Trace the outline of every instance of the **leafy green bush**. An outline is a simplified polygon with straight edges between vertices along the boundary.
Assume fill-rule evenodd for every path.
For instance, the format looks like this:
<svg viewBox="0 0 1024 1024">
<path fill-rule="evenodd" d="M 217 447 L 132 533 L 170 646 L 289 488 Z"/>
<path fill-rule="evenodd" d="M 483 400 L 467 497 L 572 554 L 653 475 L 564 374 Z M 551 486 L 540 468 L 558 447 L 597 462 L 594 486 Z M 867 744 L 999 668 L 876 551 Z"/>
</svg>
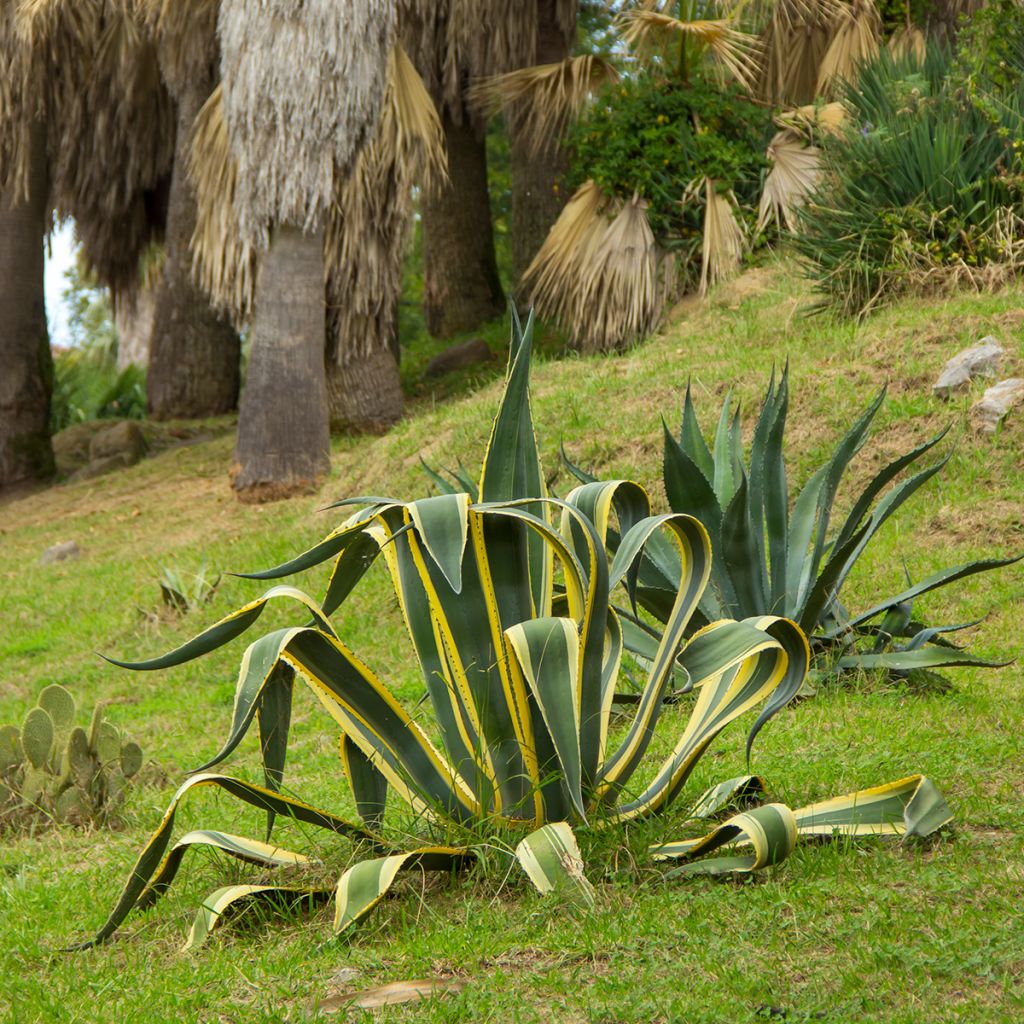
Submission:
<svg viewBox="0 0 1024 1024">
<path fill-rule="evenodd" d="M 765 149 L 772 132 L 770 110 L 750 101 L 737 84 L 712 81 L 698 68 L 686 84 L 647 69 L 607 87 L 571 130 L 570 141 L 573 157 L 569 186 L 573 190 L 590 178 L 608 195 L 628 200 L 635 192 L 648 202 L 648 220 L 658 241 L 669 248 L 699 247 L 703 224 L 703 209 L 699 204 L 682 202 L 687 185 L 706 176 L 712 178 L 722 191 L 734 191 L 744 211 L 756 210 L 763 171 L 767 165 Z"/>
<path fill-rule="evenodd" d="M 335 889 L 335 933 L 344 933 L 380 901 L 404 869 L 452 871 L 474 863 L 481 843 L 496 851 L 495 832 L 518 838 L 514 858 L 541 892 L 556 891 L 593 904 L 572 828 L 612 828 L 664 810 L 675 800 L 702 755 L 725 726 L 760 706 L 746 742 L 799 691 L 809 662 L 806 641 L 796 623 L 773 616 L 715 622 L 684 643 L 684 634 L 711 576 L 711 549 L 707 532 L 692 515 L 651 515 L 647 492 L 626 480 L 587 485 L 563 502 L 547 496 L 530 417 L 528 382 L 532 326 L 521 332 L 515 322 L 505 395 L 494 422 L 475 501 L 464 491 L 408 502 L 384 497 L 359 497 L 335 503 L 352 514 L 320 543 L 285 563 L 250 578 L 275 579 L 333 561 L 325 599 L 319 603 L 293 587 L 277 586 L 164 657 L 125 666 L 149 671 L 184 663 L 226 644 L 253 625 L 269 602 L 286 598 L 298 604 L 300 624 L 272 632 L 251 643 L 242 660 L 229 736 L 201 773 L 227 759 L 257 720 L 265 781 L 262 788 L 224 775 L 196 774 L 183 784 L 138 860 L 118 903 L 92 942 L 108 938 L 134 906 L 150 904 L 167 890 L 188 849 L 210 847 L 267 867 L 302 866 L 308 858 L 267 843 L 210 831 L 193 832 L 170 846 L 177 806 L 193 789 L 214 786 L 268 813 L 268 834 L 277 814 L 362 840 L 374 855 L 345 870 Z M 749 872 L 783 860 L 801 835 L 929 833 L 950 820 L 949 810 L 929 780 L 913 777 L 799 811 L 772 803 L 735 817 L 701 841 L 658 845 L 653 856 L 684 861 L 681 874 Z M 341 640 L 329 618 L 382 555 L 421 667 L 427 709 L 412 713 Z M 610 600 L 617 585 L 627 586 L 653 537 L 664 537 L 682 567 L 666 628 L 631 718 L 623 725 L 611 715 L 624 647 L 621 616 Z M 351 822 L 281 794 L 295 680 L 307 685 L 342 732 L 340 754 L 362 823 Z M 201 942 L 227 911 L 243 901 L 311 899 L 326 894 L 322 888 L 272 884 L 226 886 L 204 901 L 188 943 Z M 656 727 L 666 721 L 664 693 L 681 676 L 681 692 L 695 694 L 688 721 L 659 765 L 644 768 Z M 698 798 L 690 816 L 707 818 L 760 784 L 747 776 L 726 781 Z M 427 824 L 465 838 L 458 846 L 408 845 Z M 390 839 L 385 814 L 390 792 L 410 809 Z M 750 856 L 693 860 L 735 840 L 753 848 Z M 618 551 L 611 560 L 605 547 L 617 512 Z"/>
<path fill-rule="evenodd" d="M 998 666 L 951 644 L 944 636 L 962 627 L 927 627 L 911 615 L 915 598 L 978 572 L 1005 566 L 1019 559 L 979 561 L 943 570 L 896 594 L 880 598 L 862 613 L 850 613 L 840 599 L 841 589 L 874 536 L 897 510 L 944 467 L 947 458 L 907 475 L 945 436 L 949 428 L 884 466 L 857 495 L 837 530 L 832 530 L 836 495 L 850 464 L 863 445 L 885 395 L 884 388 L 839 441 L 830 459 L 816 470 L 791 502 L 784 457 L 788 401 L 788 372 L 770 382 L 748 453 L 744 452 L 739 417 L 728 395 L 722 407 L 712 446 L 706 443 L 687 387 L 681 427 L 677 437 L 665 426 L 663 471 L 666 496 L 673 512 L 696 515 L 709 531 L 713 553 L 710 585 L 703 595 L 689 628 L 698 629 L 721 618 L 779 614 L 796 621 L 808 636 L 817 676 L 849 670 L 880 669 L 902 673 L 959 665 Z M 680 570 L 672 552 L 655 540 L 648 549 L 635 584 L 634 599 L 657 620 L 663 623 Z M 627 647 L 648 659 L 656 645 L 655 633 L 636 615 L 627 617 Z M 567 461 L 570 470 L 589 487 L 594 478 Z"/>
<path fill-rule="evenodd" d="M 897 59 L 886 53 L 862 69 L 857 84 L 847 86 L 846 103 L 852 115 L 842 137 L 822 139 L 823 173 L 820 185 L 800 212 L 801 229 L 795 242 L 806 269 L 822 296 L 821 305 L 855 317 L 908 292 L 942 290 L 962 283 L 984 286 L 997 284 L 1024 265 L 1024 237 L 1021 136 L 1024 131 L 1024 86 L 1018 76 L 1003 93 L 984 88 L 962 90 L 949 75 L 950 56 L 933 51 L 921 62 L 910 56 Z"/>
</svg>

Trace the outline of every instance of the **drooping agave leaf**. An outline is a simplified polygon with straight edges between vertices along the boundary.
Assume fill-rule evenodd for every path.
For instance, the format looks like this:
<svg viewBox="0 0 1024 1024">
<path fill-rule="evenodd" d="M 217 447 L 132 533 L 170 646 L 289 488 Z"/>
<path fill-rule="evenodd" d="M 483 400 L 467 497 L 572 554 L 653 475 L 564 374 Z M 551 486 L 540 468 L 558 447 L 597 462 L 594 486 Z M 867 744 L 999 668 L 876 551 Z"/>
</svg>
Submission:
<svg viewBox="0 0 1024 1024">
<path fill-rule="evenodd" d="M 296 800 L 227 776 L 204 774 L 193 776 L 179 787 L 158 827 L 142 850 L 122 892 L 106 921 L 91 939 L 69 948 L 73 950 L 87 949 L 105 942 L 117 929 L 134 907 L 160 867 L 169 843 L 177 810 L 182 800 L 196 788 L 214 786 L 261 810 L 275 812 L 333 832 L 365 839 L 378 844 L 380 839 L 363 827 Z"/>
<path fill-rule="evenodd" d="M 739 846 L 754 844 L 754 858 L 739 857 L 727 859 L 732 864 L 710 861 L 710 871 L 698 864 L 688 866 L 679 874 L 697 874 L 755 870 L 770 863 L 776 863 L 790 852 L 797 837 L 887 836 L 926 837 L 952 821 L 952 814 L 938 789 L 924 775 L 914 775 L 883 785 L 861 790 L 792 811 L 783 805 L 771 804 L 772 814 L 756 824 L 741 814 L 731 819 L 705 837 L 658 845 L 650 849 L 657 860 L 690 860 L 728 843 Z M 784 820 L 787 834 L 781 833 Z"/>
<path fill-rule="evenodd" d="M 516 857 L 530 880 L 541 894 L 554 893 L 564 895 L 588 908 L 593 908 L 595 900 L 594 889 L 585 876 L 582 858 L 574 833 L 567 822 L 558 822 L 545 825 L 520 841 L 516 848 Z"/>
<path fill-rule="evenodd" d="M 401 872 L 411 870 L 452 872 L 470 866 L 478 857 L 471 848 L 439 847 L 425 847 L 413 851 L 359 862 L 345 871 L 337 884 L 335 913 L 333 926 L 335 934 L 342 934 L 364 917 L 382 900 L 392 887 Z"/>
<path fill-rule="evenodd" d="M 376 768 L 372 762 L 346 734 L 342 734 L 340 745 L 340 754 L 344 770 L 354 797 L 361 820 L 371 829 L 378 832 L 383 824 L 387 794 L 387 780 Z"/>
<path fill-rule="evenodd" d="M 294 672 L 288 665 L 278 661 L 274 666 L 269 677 L 261 689 L 256 705 L 260 747 L 264 773 L 264 783 L 267 789 L 279 792 L 283 782 L 291 718 Z M 269 843 L 275 818 L 275 810 L 269 809 L 267 813 L 266 839 Z"/>
<path fill-rule="evenodd" d="M 273 845 L 227 833 L 210 830 L 195 830 L 181 837 L 167 853 L 135 904 L 140 910 L 149 907 L 166 893 L 178 871 L 186 853 L 193 848 L 210 848 L 220 850 L 239 860 L 268 867 L 294 867 L 309 864 L 309 858 Z"/>
<path fill-rule="evenodd" d="M 728 808 L 763 796 L 766 791 L 764 780 L 760 776 L 750 775 L 742 775 L 712 786 L 699 796 L 688 812 L 688 820 L 711 818 Z"/>
<path fill-rule="evenodd" d="M 218 889 L 205 900 L 197 913 L 185 944 L 182 948 L 183 952 L 197 948 L 205 942 L 213 930 L 222 923 L 229 911 L 233 914 L 260 904 L 268 904 L 284 910 L 288 910 L 305 905 L 310 907 L 327 901 L 332 894 L 332 890 L 294 886 L 250 885 L 233 885 Z"/>
</svg>

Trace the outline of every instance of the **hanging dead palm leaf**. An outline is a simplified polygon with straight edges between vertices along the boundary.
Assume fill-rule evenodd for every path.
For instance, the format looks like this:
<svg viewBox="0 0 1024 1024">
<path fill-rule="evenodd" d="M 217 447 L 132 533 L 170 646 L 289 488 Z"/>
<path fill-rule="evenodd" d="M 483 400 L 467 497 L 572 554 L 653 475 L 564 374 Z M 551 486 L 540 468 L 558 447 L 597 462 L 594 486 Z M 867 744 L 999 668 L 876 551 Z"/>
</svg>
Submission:
<svg viewBox="0 0 1024 1024">
<path fill-rule="evenodd" d="M 776 104 L 808 102 L 814 97 L 821 63 L 829 44 L 831 33 L 830 27 L 839 11 L 839 0 L 776 0 L 771 5 L 771 14 L 760 38 L 762 59 L 757 91 L 762 98 Z"/>
<path fill-rule="evenodd" d="M 700 294 L 705 296 L 709 288 L 735 274 L 739 269 L 745 246 L 745 235 L 737 214 L 738 210 L 735 196 L 730 192 L 725 194 L 718 192 L 714 180 L 707 176 L 704 180 L 705 200 L 705 215 L 702 244 L 702 260 Z"/>
<path fill-rule="evenodd" d="M 797 231 L 796 208 L 801 205 L 817 183 L 820 172 L 820 152 L 817 147 L 808 144 L 804 136 L 790 128 L 784 128 L 773 137 L 766 153 L 773 167 L 765 178 L 761 199 L 756 231 L 761 233 L 772 221 L 779 227 L 784 224 L 789 231 Z"/>
<path fill-rule="evenodd" d="M 505 74 L 479 79 L 469 88 L 470 103 L 492 114 L 503 108 L 516 107 L 521 113 L 517 128 L 534 153 L 538 153 L 565 135 L 567 128 L 594 94 L 605 84 L 617 82 L 621 76 L 611 60 L 601 55 L 583 55 L 568 58 L 560 62 L 523 68 Z"/>
<path fill-rule="evenodd" d="M 881 21 L 874 0 L 853 0 L 848 4 L 842 6 L 832 24 L 832 40 L 822 60 L 817 81 L 817 92 L 825 96 L 835 91 L 836 82 L 853 76 L 859 64 L 877 55 L 881 30 Z"/>
<path fill-rule="evenodd" d="M 895 33 L 889 39 L 888 48 L 893 55 L 897 57 L 913 56 L 915 60 L 921 63 L 925 60 L 927 48 L 925 35 L 918 27 L 909 24 Z"/>
</svg>

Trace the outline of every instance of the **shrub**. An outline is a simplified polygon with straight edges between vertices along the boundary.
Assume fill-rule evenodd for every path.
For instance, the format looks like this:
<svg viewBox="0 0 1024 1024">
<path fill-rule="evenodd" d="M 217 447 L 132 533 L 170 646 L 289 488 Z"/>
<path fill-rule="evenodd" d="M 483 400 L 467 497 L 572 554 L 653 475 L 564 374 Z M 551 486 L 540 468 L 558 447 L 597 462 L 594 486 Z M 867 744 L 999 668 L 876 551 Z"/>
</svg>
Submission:
<svg viewBox="0 0 1024 1024">
<path fill-rule="evenodd" d="M 166 656 L 126 667 L 154 670 L 197 658 L 242 634 L 274 599 L 295 600 L 305 624 L 273 631 L 252 643 L 243 656 L 229 735 L 221 750 L 179 789 L 95 942 L 109 937 L 134 906 L 151 904 L 168 888 L 187 850 L 205 845 L 268 867 L 303 865 L 307 857 L 268 844 L 211 831 L 193 832 L 169 846 L 177 807 L 192 789 L 214 786 L 268 812 L 268 833 L 278 814 L 363 840 L 374 855 L 345 870 L 335 890 L 335 931 L 342 934 L 376 905 L 404 869 L 453 871 L 473 863 L 481 836 L 508 829 L 518 841 L 514 856 L 540 891 L 558 890 L 588 904 L 593 902 L 572 828 L 612 828 L 668 808 L 719 731 L 750 710 L 762 708 L 748 735 L 748 751 L 758 730 L 796 694 L 807 672 L 807 643 L 795 623 L 775 617 L 716 622 L 684 643 L 682 637 L 711 575 L 711 550 L 706 530 L 689 515 L 651 516 L 647 495 L 638 485 L 622 481 L 587 486 L 566 502 L 546 496 L 530 415 L 528 388 L 531 326 L 523 334 L 515 323 L 504 398 L 493 425 L 475 501 L 464 491 L 409 502 L 366 496 L 336 503 L 353 513 L 317 546 L 253 578 L 275 579 L 333 560 L 325 599 L 319 603 L 292 587 L 275 587 Z M 775 803 L 739 815 L 698 843 L 661 844 L 654 856 L 689 861 L 735 839 L 754 848 L 750 857 L 719 858 L 684 864 L 685 873 L 749 872 L 784 859 L 800 835 L 851 833 L 926 834 L 949 820 L 949 811 L 930 781 L 917 777 L 796 811 Z M 382 554 L 420 664 L 431 719 L 412 714 L 337 635 L 329 617 Z M 623 649 L 621 620 L 610 599 L 615 586 L 626 583 L 653 537 L 664 533 L 682 568 L 666 629 L 631 719 L 623 729 L 611 717 Z M 309 687 L 341 731 L 341 759 L 362 822 L 351 822 L 281 794 L 295 679 Z M 238 885 L 216 891 L 198 913 L 188 944 L 195 945 L 240 901 L 315 898 L 325 890 L 287 885 Z M 660 765 L 638 775 L 665 707 L 663 697 L 674 676 L 696 695 L 687 724 Z M 263 787 L 206 771 L 229 756 L 257 720 L 266 783 Z M 712 815 L 759 784 L 750 776 L 725 781 L 696 801 L 693 816 Z M 406 845 L 426 824 L 447 826 L 471 840 L 459 846 Z M 416 816 L 401 823 L 399 846 L 386 830 L 387 796 L 393 792 Z M 613 511 L 617 509 L 619 549 L 610 563 L 605 548 Z"/>
<path fill-rule="evenodd" d="M 1024 265 L 1024 235 L 1021 148 L 1018 140 L 1024 130 L 1024 87 L 1019 78 L 1004 91 L 957 89 L 949 75 L 950 57 L 932 50 L 923 62 L 910 55 L 898 58 L 886 53 L 861 69 L 857 83 L 846 86 L 849 129 L 838 138 L 822 139 L 823 172 L 820 185 L 800 211 L 801 229 L 795 241 L 807 271 L 822 296 L 821 305 L 857 317 L 905 293 L 937 291 L 966 283 L 980 288 L 999 284 Z"/>
</svg>

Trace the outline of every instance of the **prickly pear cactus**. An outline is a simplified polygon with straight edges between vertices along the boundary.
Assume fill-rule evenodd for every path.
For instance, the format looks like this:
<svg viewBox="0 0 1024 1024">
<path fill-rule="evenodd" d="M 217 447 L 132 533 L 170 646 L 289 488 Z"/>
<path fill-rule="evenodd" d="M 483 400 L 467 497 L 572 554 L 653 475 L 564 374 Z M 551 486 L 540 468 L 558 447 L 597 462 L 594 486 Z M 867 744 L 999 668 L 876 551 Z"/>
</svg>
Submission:
<svg viewBox="0 0 1024 1024">
<path fill-rule="evenodd" d="M 96 706 L 88 730 L 74 724 L 77 707 L 72 695 L 61 685 L 53 684 L 42 689 L 36 707 L 30 711 L 20 729 L 12 725 L 0 727 L 0 828 L 32 823 L 42 819 L 64 823 L 102 825 L 108 822 L 123 800 L 127 782 L 141 770 L 144 755 L 138 744 L 125 738 L 121 731 L 104 719 L 102 705 Z"/>
</svg>

